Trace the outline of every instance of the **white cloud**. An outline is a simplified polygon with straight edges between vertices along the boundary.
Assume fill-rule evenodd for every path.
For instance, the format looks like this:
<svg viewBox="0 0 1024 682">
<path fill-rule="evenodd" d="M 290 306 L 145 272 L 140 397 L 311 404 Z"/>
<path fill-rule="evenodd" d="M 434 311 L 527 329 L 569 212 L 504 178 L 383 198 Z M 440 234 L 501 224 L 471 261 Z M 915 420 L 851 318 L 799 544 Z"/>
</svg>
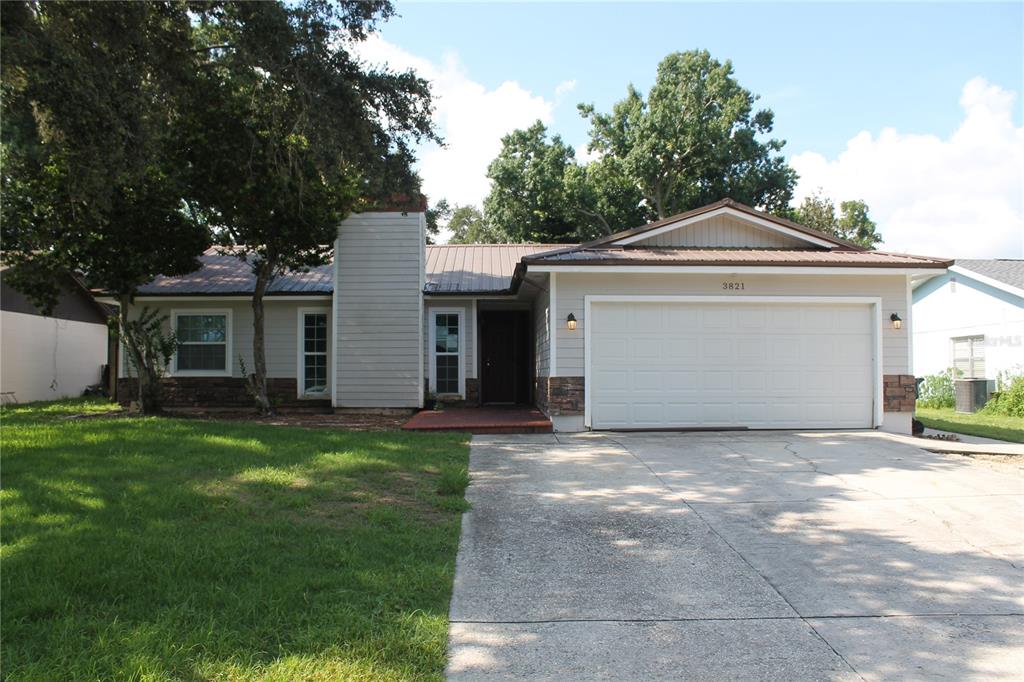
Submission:
<svg viewBox="0 0 1024 682">
<path fill-rule="evenodd" d="M 555 89 L 555 95 L 556 99 L 559 99 L 573 90 L 577 84 L 577 80 L 565 80 L 558 84 Z"/>
<path fill-rule="evenodd" d="M 881 249 L 948 257 L 1024 257 L 1024 128 L 1013 126 L 1013 108 L 1016 95 L 977 76 L 966 83 L 959 101 L 965 115 L 959 127 L 948 139 L 922 134 L 902 133 L 889 127 L 875 136 L 864 130 L 852 138 L 836 159 L 830 160 L 815 152 L 800 153 L 790 160 L 801 178 L 795 193 L 797 203 L 820 187 L 834 200 L 861 199 L 867 202 L 885 240 Z"/>
<path fill-rule="evenodd" d="M 445 197 L 452 203 L 481 205 L 489 190 L 489 181 L 486 177 L 487 166 L 501 149 L 501 137 L 515 129 L 527 127 L 538 119 L 547 124 L 551 122 L 554 103 L 525 89 L 515 81 L 506 81 L 493 89 L 488 89 L 468 76 L 456 53 L 447 53 L 439 64 L 410 53 L 386 41 L 378 34 L 372 34 L 357 50 L 360 57 L 369 64 L 386 64 L 397 70 L 413 69 L 422 77 L 430 81 L 435 105 L 435 123 L 445 142 L 445 147 L 430 146 L 420 150 L 418 168 L 423 181 L 423 189 L 432 202 Z M 556 96 L 569 91 L 575 85 L 575 81 L 565 81 L 556 88 Z"/>
</svg>

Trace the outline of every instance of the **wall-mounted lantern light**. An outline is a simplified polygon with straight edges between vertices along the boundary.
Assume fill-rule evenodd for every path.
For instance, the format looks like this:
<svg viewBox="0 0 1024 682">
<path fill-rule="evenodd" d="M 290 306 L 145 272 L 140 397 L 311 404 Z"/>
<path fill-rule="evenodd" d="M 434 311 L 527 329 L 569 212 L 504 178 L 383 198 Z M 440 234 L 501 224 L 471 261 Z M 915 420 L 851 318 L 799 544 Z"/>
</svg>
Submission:
<svg viewBox="0 0 1024 682">
<path fill-rule="evenodd" d="M 570 313 L 567 318 L 567 327 L 569 331 L 575 331 L 577 326 L 577 321 L 574 314 Z"/>
<path fill-rule="evenodd" d="M 892 313 L 890 317 L 892 328 L 897 330 L 901 329 L 902 325 L 902 321 L 900 317 L 897 313 Z"/>
</svg>

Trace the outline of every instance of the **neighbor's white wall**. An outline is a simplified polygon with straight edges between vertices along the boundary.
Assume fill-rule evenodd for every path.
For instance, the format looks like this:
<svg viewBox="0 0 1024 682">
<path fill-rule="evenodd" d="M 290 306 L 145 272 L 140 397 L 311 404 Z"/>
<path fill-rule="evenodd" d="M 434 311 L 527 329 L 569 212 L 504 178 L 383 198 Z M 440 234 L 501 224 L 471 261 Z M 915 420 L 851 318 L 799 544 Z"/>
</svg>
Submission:
<svg viewBox="0 0 1024 682">
<path fill-rule="evenodd" d="M 556 291 L 559 320 L 573 312 L 578 322 L 577 329 L 572 333 L 563 325 L 556 325 L 557 376 L 584 376 L 584 332 L 586 324 L 584 302 L 585 295 L 725 295 L 721 284 L 728 281 L 743 282 L 745 290 L 732 292 L 739 296 L 868 296 L 882 298 L 883 336 L 882 374 L 904 374 L 909 372 L 910 344 L 907 324 L 900 330 L 894 330 L 888 323 L 888 316 L 895 311 L 903 320 L 910 320 L 907 305 L 907 283 L 904 275 L 886 276 L 737 275 L 669 274 L 614 274 L 558 273 Z"/>
<path fill-rule="evenodd" d="M 302 301 L 282 301 L 269 296 L 265 300 L 264 342 L 268 378 L 296 378 L 298 365 L 298 308 L 324 308 L 330 316 L 331 299 L 327 297 Z M 137 316 L 143 307 L 159 310 L 169 318 L 164 327 L 169 328 L 171 311 L 176 310 L 231 310 L 232 315 L 231 356 L 229 360 L 232 377 L 242 377 L 240 358 L 250 373 L 253 369 L 253 315 L 250 301 L 219 301 L 212 299 L 208 300 L 174 301 L 140 301 L 133 307 L 132 316 Z M 120 376 L 125 376 L 124 359 L 128 356 L 122 348 Z"/>
<path fill-rule="evenodd" d="M 974 287 L 961 276 L 956 283 L 955 293 L 948 282 L 913 305 L 914 324 L 913 329 L 914 375 L 924 376 L 941 372 L 952 365 L 951 339 L 955 337 L 981 335 L 986 337 L 985 358 L 987 378 L 995 378 L 999 372 L 1024 367 L 1024 300 L 1018 305 L 1000 299 Z"/>
<path fill-rule="evenodd" d="M 19 402 L 55 399 L 80 396 L 85 388 L 101 382 L 101 366 L 107 362 L 108 329 L 105 325 L 52 318 L 7 311 L 3 311 L 0 316 L 0 389 L 4 392 L 13 392 Z"/>
</svg>

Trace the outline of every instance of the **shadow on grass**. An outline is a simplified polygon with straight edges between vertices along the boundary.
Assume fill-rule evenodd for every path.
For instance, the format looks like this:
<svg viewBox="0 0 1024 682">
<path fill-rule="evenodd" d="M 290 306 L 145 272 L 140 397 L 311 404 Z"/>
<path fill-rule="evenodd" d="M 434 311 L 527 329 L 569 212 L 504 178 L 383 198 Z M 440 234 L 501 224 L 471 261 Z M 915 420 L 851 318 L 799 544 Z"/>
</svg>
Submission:
<svg viewBox="0 0 1024 682">
<path fill-rule="evenodd" d="M 4 675 L 6 679 L 103 678 L 234 678 L 317 679 L 437 676 L 443 670 L 448 607 L 461 512 L 465 507 L 462 488 L 440 490 L 441 482 L 466 469 L 467 447 L 461 436 L 396 433 L 360 433 L 154 418 L 67 420 L 62 410 L 37 411 L 34 406 L 4 411 L 2 610 Z"/>
</svg>

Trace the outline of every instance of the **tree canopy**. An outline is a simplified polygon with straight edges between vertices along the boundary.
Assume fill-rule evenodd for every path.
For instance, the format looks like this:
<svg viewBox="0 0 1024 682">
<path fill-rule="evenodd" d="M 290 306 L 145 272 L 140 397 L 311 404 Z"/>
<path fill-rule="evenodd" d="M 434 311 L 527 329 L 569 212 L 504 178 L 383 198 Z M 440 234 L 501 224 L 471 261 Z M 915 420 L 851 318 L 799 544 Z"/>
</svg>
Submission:
<svg viewBox="0 0 1024 682">
<path fill-rule="evenodd" d="M 805 198 L 801 204 L 794 212 L 794 219 L 804 225 L 867 248 L 872 248 L 883 239 L 877 231 L 876 224 L 870 219 L 868 205 L 862 200 L 841 201 L 838 215 L 834 203 L 819 189 L 816 193 Z"/>
<path fill-rule="evenodd" d="M 784 141 L 763 138 L 772 132 L 774 119 L 771 110 L 753 108 L 757 97 L 741 86 L 734 77 L 731 63 L 714 60 L 706 50 L 672 53 L 659 64 L 656 81 L 646 97 L 631 85 L 625 98 L 615 104 L 610 113 L 599 113 L 593 105 L 580 104 L 579 111 L 590 123 L 589 151 L 597 158 L 579 164 L 572 149 L 557 135 L 550 136 L 541 122 L 505 136 L 502 149 L 487 171 L 493 187 L 483 206 L 486 220 L 505 241 L 584 241 L 711 203 L 726 197 L 772 212 L 786 212 L 797 176 L 780 154 Z"/>
<path fill-rule="evenodd" d="M 353 210 L 390 195 L 418 193 L 419 182 L 411 167 L 414 142 L 433 138 L 429 85 L 413 73 L 367 67 L 351 54 L 352 45 L 394 12 L 388 0 L 308 0 L 250 3 L 219 1 L 196 3 L 168 0 L 148 3 L 5 2 L 0 5 L 2 75 L 2 226 L 6 262 L 23 265 L 22 288 L 37 300 L 54 299 L 52 271 L 84 272 L 90 284 L 120 296 L 125 312 L 137 287 L 159 274 L 176 275 L 191 271 L 212 239 L 245 260 L 255 271 L 254 389 L 261 406 L 269 407 L 263 386 L 262 295 L 281 271 L 319 265 L 328 256 L 339 221 Z"/>
</svg>

